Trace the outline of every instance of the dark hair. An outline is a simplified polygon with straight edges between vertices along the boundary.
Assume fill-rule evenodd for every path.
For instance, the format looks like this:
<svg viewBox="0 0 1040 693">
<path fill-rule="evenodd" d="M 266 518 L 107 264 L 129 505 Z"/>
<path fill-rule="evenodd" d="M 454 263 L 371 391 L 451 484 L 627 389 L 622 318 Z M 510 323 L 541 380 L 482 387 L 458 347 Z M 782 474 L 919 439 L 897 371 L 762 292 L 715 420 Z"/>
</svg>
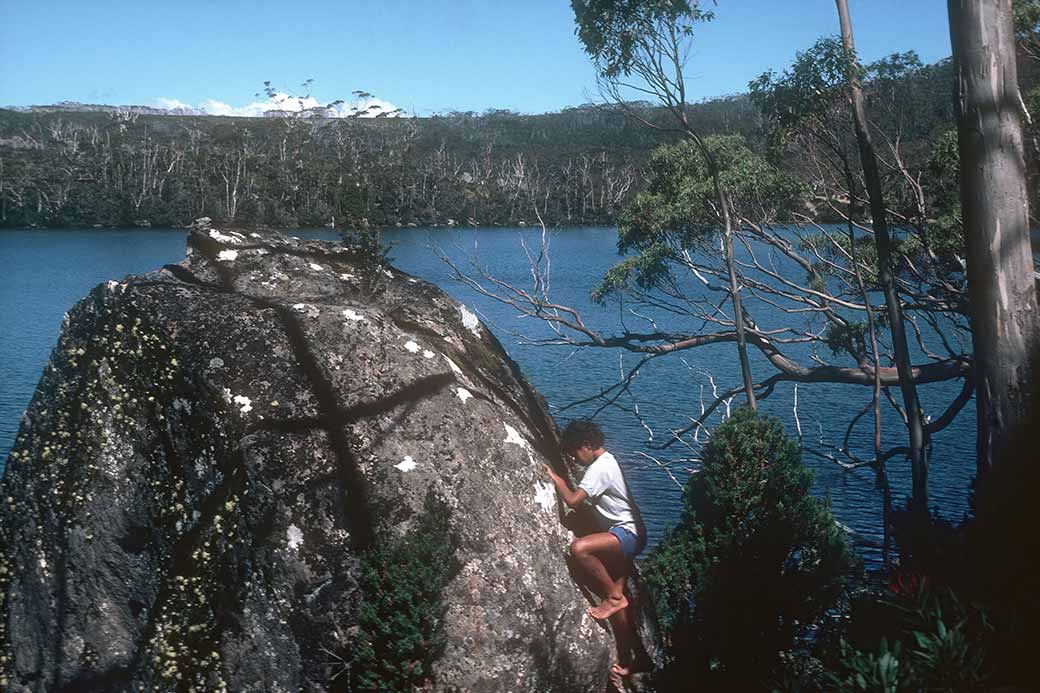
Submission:
<svg viewBox="0 0 1040 693">
<path fill-rule="evenodd" d="M 568 423 L 561 436 L 561 446 L 564 452 L 571 453 L 587 444 L 594 449 L 602 447 L 604 440 L 604 434 L 597 424 L 590 420 L 584 419 L 577 419 Z"/>
</svg>

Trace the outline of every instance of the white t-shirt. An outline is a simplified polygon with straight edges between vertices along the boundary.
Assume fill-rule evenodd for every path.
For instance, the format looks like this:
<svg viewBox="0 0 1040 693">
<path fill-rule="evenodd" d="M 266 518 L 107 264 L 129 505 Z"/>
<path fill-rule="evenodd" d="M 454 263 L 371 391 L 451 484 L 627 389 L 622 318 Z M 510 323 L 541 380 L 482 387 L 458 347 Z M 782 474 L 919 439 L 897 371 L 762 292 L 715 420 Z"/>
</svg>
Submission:
<svg viewBox="0 0 1040 693">
<path fill-rule="evenodd" d="M 609 528 L 619 526 L 638 536 L 635 520 L 630 501 L 626 493 L 626 485 L 617 461 L 611 453 L 604 451 L 587 469 L 578 488 L 585 490 L 596 509 L 606 520 Z"/>
</svg>

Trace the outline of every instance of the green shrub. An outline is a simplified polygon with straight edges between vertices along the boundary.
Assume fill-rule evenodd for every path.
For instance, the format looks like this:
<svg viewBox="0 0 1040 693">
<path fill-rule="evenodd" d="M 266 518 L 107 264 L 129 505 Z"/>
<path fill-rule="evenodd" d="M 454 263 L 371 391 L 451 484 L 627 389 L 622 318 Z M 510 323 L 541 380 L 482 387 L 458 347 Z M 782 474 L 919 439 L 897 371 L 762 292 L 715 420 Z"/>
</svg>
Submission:
<svg viewBox="0 0 1040 693">
<path fill-rule="evenodd" d="M 443 651 L 444 642 L 442 629 L 445 607 L 441 592 L 460 568 L 448 529 L 449 512 L 431 497 L 412 527 L 403 538 L 388 545 L 373 549 L 362 558 L 361 586 L 365 601 L 360 606 L 359 629 L 351 658 L 352 690 L 410 690 L 428 682 L 432 672 L 432 664 Z"/>
<path fill-rule="evenodd" d="M 837 598 L 852 560 L 843 536 L 826 505 L 809 495 L 813 474 L 801 464 L 801 452 L 776 420 L 742 408 L 716 429 L 703 451 L 701 471 L 691 477 L 684 490 L 684 510 L 678 524 L 644 562 L 642 573 L 653 594 L 661 625 L 671 646 L 673 675 L 685 677 L 708 673 L 722 685 L 756 688 L 762 686 L 778 657 Z"/>
<path fill-rule="evenodd" d="M 994 631 L 988 611 L 977 605 L 964 604 L 949 587 L 933 588 L 928 579 L 915 575 L 898 574 L 890 581 L 888 595 L 875 596 L 873 609 L 852 614 L 852 626 L 856 626 L 856 620 L 882 614 L 882 621 L 888 622 L 876 653 L 873 645 L 856 636 L 857 628 L 850 627 L 826 673 L 821 677 L 823 690 L 854 691 L 945 691 L 961 693 L 991 690 L 993 686 L 993 668 L 990 659 Z"/>
<path fill-rule="evenodd" d="M 845 641 L 841 641 L 841 659 L 844 671 L 839 674 L 830 673 L 825 677 L 830 689 L 838 693 L 866 692 L 875 693 L 896 693 L 907 689 L 910 683 L 911 674 L 906 660 L 901 651 L 901 643 L 897 640 L 890 648 L 887 640 L 882 638 L 878 653 L 865 653 L 852 647 Z"/>
<path fill-rule="evenodd" d="M 392 243 L 384 244 L 379 227 L 366 227 L 357 229 L 349 228 L 340 229 L 339 233 L 342 243 L 351 253 L 352 258 L 361 272 L 361 280 L 366 290 L 371 290 L 383 281 L 383 273 L 391 261 L 390 253 L 392 249 Z"/>
</svg>

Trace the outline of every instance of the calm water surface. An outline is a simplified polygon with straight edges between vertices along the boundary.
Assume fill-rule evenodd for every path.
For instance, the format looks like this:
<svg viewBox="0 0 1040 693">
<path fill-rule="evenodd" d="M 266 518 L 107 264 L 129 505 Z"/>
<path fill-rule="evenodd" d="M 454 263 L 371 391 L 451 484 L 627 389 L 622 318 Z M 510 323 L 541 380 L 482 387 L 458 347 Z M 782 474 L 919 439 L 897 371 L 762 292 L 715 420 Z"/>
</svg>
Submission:
<svg viewBox="0 0 1040 693">
<path fill-rule="evenodd" d="M 0 259 L 7 275 L 0 279 L 0 461 L 6 460 L 24 412 L 59 334 L 63 314 L 99 282 L 147 272 L 183 258 L 186 234 L 183 230 L 136 230 L 0 231 Z M 480 262 L 505 281 L 529 287 L 530 276 L 520 239 L 537 245 L 538 234 L 530 229 L 430 230 L 410 229 L 387 232 L 383 238 L 395 242 L 392 257 L 396 267 L 435 283 L 479 313 L 563 421 L 591 411 L 589 407 L 558 409 L 617 381 L 621 369 L 635 365 L 636 357 L 613 351 L 530 345 L 520 335 L 545 336 L 544 326 L 519 317 L 516 310 L 481 296 L 452 278 L 450 269 L 433 251 L 435 245 L 463 264 L 478 245 Z M 691 466 L 685 460 L 696 457 L 696 450 L 680 446 L 658 452 L 646 448 L 647 432 L 632 411 L 637 403 L 640 417 L 654 429 L 659 442 L 669 430 L 682 427 L 700 412 L 701 396 L 711 402 L 711 385 L 704 373 L 712 373 L 721 391 L 740 383 L 733 345 L 717 345 L 649 363 L 640 373 L 633 389 L 638 399 L 621 398 L 622 409 L 607 409 L 598 417 L 608 434 L 608 446 L 627 466 L 633 490 L 646 516 L 653 544 L 677 514 L 679 489 L 667 474 L 640 453 L 649 453 L 663 462 Z M 552 233 L 552 298 L 584 310 L 589 324 L 608 333 L 619 330 L 622 318 L 630 329 L 645 330 L 648 323 L 628 312 L 592 304 L 587 293 L 617 259 L 613 229 L 562 229 Z M 974 407 L 971 403 L 934 442 L 929 486 L 931 502 L 946 517 L 957 521 L 967 510 L 967 498 L 974 465 Z M 839 519 L 868 540 L 879 540 L 881 506 L 871 470 L 844 471 L 831 462 L 807 455 L 805 461 L 816 473 L 815 493 L 828 496 Z M 804 384 L 798 388 L 799 418 L 806 443 L 840 442 L 851 415 L 869 401 L 869 388 Z M 761 406 L 795 432 L 792 385 L 783 383 Z M 923 388 L 922 399 L 927 412 L 936 417 L 960 386 L 941 383 Z M 909 493 L 909 464 L 895 460 L 889 465 L 897 503 L 902 504 Z M 853 442 L 865 456 L 871 449 L 871 422 L 865 416 Z M 887 444 L 902 444 L 898 423 L 891 412 L 885 424 Z M 697 331 L 668 315 L 651 315 L 662 328 Z M 298 235 L 335 240 L 332 232 L 317 231 Z M 758 363 L 757 376 L 769 375 L 770 366 Z M 863 550 L 869 562 L 877 561 L 876 552 Z M 763 309 L 758 306 L 755 316 L 765 325 Z"/>
</svg>

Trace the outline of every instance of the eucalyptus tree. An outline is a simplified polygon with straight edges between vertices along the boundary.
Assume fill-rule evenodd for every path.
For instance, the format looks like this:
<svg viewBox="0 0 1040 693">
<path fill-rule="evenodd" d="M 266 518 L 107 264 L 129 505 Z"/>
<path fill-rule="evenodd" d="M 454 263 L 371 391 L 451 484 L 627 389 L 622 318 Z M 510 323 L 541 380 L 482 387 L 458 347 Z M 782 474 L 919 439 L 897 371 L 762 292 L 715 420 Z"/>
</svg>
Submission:
<svg viewBox="0 0 1040 693">
<path fill-rule="evenodd" d="M 886 209 L 879 160 L 911 189 L 916 180 L 901 157 L 898 137 L 887 142 L 890 156 L 882 161 L 874 149 L 862 105 L 863 95 L 847 20 L 844 42 L 833 42 L 827 79 L 846 103 L 838 117 L 855 124 L 856 102 L 860 105 L 859 127 L 854 129 L 856 150 L 840 149 L 837 176 L 844 180 L 849 236 L 846 242 L 820 227 L 816 238 L 805 236 L 796 241 L 772 230 L 761 208 L 740 209 L 721 172 L 716 154 L 689 117 L 683 72 L 696 24 L 712 20 L 713 14 L 698 2 L 573 0 L 579 36 L 596 64 L 602 93 L 649 127 L 683 134 L 704 160 L 703 175 L 713 184 L 713 199 L 700 199 L 685 220 L 674 214 L 676 204 L 695 204 L 680 190 L 657 196 L 653 205 L 643 204 L 670 174 L 679 186 L 689 184 L 676 170 L 662 177 L 651 169 L 635 216 L 622 217 L 619 249 L 638 253 L 610 272 L 604 286 L 626 291 L 669 288 L 670 275 L 660 270 L 669 264 L 684 266 L 702 281 L 713 276 L 695 251 L 696 241 L 710 240 L 711 222 L 685 223 L 706 211 L 722 231 L 723 274 L 734 309 L 729 325 L 720 324 L 718 304 L 709 312 L 699 308 L 703 326 L 713 323 L 732 328 L 715 334 L 688 335 L 634 334 L 610 338 L 584 333 L 588 343 L 665 353 L 721 341 L 737 342 L 748 400 L 770 393 L 775 382 L 849 382 L 874 387 L 875 451 L 873 460 L 854 459 L 847 465 L 873 464 L 884 487 L 884 461 L 904 453 L 912 460 L 913 508 L 927 509 L 927 443 L 929 434 L 946 426 L 971 397 L 968 356 L 950 344 L 944 357 L 929 351 L 915 321 L 915 336 L 933 362 L 924 366 L 912 365 L 899 293 L 916 283 L 912 301 L 924 309 L 924 319 L 938 331 L 943 310 L 954 312 L 962 299 L 961 288 L 943 278 L 937 290 L 932 266 L 910 264 L 909 278 L 896 276 L 888 215 L 927 226 L 919 189 L 906 197 L 914 201 L 911 211 Z M 742 292 L 793 314 L 801 309 L 823 320 L 820 330 L 796 335 L 759 326 L 740 299 Z M 855 373 L 830 363 L 801 366 L 781 351 L 784 340 L 831 344 L 856 359 Z M 926 423 L 916 393 L 917 384 L 957 378 L 965 379 L 964 387 L 938 419 Z M 879 399 L 884 392 L 909 428 L 909 445 L 881 451 Z M 754 251 L 759 242 L 807 273 L 804 285 L 769 268 Z M 625 96 L 633 92 L 652 96 L 672 117 L 665 125 L 625 103 Z M 745 345 L 756 347 L 779 372 L 756 385 L 751 377 Z M 893 334 L 895 368 L 883 366 L 877 335 L 879 321 Z M 874 228 L 863 229 L 850 211 L 857 206 L 871 207 Z M 883 66 L 893 84 L 905 64 L 915 63 L 908 54 Z M 885 309 L 878 311 L 869 301 L 868 286 L 885 294 Z M 813 222 L 817 209 L 791 209 L 788 214 Z M 669 307 L 689 302 L 673 283 Z M 729 173 L 754 167 L 747 151 Z M 855 243 L 858 230 L 874 237 L 870 247 Z M 747 259 L 736 259 L 732 253 L 734 239 L 743 246 Z M 888 393 L 894 385 L 903 392 L 902 408 Z M 846 312 L 866 314 L 866 330 Z M 570 313 L 567 326 L 588 329 Z M 847 444 L 837 451 L 848 457 Z M 837 279 L 836 290 L 826 283 Z M 644 291 L 639 299 L 652 301 Z"/>
<path fill-rule="evenodd" d="M 913 508 L 919 512 L 927 513 L 927 434 L 915 384 L 912 378 L 909 345 L 904 325 L 902 304 L 895 281 L 892 241 L 877 155 L 866 114 L 857 58 L 847 0 L 836 0 L 846 61 L 852 115 L 869 204 L 877 257 L 878 281 L 885 298 L 897 369 L 900 377 L 900 386 L 909 433 L 913 486 Z"/>
<path fill-rule="evenodd" d="M 684 71 L 692 44 L 695 26 L 714 19 L 713 11 L 702 9 L 700 0 L 572 0 L 578 35 L 596 67 L 599 84 L 604 95 L 652 128 L 662 128 L 626 106 L 626 90 L 649 96 L 662 105 L 672 117 L 671 129 L 676 130 L 692 142 L 704 160 L 714 187 L 715 212 L 722 230 L 723 248 L 728 272 L 729 296 L 734 315 L 733 321 L 745 397 L 750 408 L 756 409 L 756 396 L 747 349 L 746 328 L 740 287 L 734 265 L 733 241 L 734 211 L 727 189 L 721 184 L 718 165 L 709 147 L 689 118 Z"/>
<path fill-rule="evenodd" d="M 895 354 L 891 357 L 903 374 L 913 374 L 906 337 L 898 337 L 904 325 L 912 329 L 920 350 L 933 359 L 955 358 L 970 364 L 963 240 L 956 196 L 956 153 L 947 134 L 940 135 L 930 151 L 905 145 L 906 140 L 934 138 L 935 119 L 920 105 L 923 92 L 949 69 L 943 65 L 924 67 L 913 53 L 895 54 L 866 66 L 856 63 L 851 43 L 826 37 L 798 55 L 792 65 L 781 73 L 769 72 L 750 83 L 753 101 L 763 110 L 777 155 L 786 157 L 812 189 L 813 214 L 842 218 L 848 230 L 839 244 L 820 238 L 837 270 L 827 274 L 853 277 L 866 309 L 867 327 L 875 368 L 886 355 L 878 351 L 881 328 L 891 334 Z M 905 402 L 899 413 L 909 428 L 911 458 L 914 484 L 913 503 L 919 510 L 927 507 L 927 449 L 934 426 L 925 419 L 920 407 L 906 404 L 918 401 L 912 378 L 900 377 Z M 973 380 L 966 376 L 958 402 L 971 396 Z M 880 440 L 880 406 L 875 396 L 875 442 Z M 873 308 L 868 294 L 878 292 L 885 296 L 885 305 Z M 945 354 L 936 356 L 927 341 L 938 341 Z M 923 339 L 919 321 L 930 327 L 932 340 Z M 884 467 L 875 463 L 881 485 Z M 876 449 L 876 460 L 886 456 Z"/>
<path fill-rule="evenodd" d="M 1017 80 L 1012 0 L 949 0 L 950 30 L 957 72 L 956 95 L 961 185 L 961 199 L 967 249 L 967 264 L 979 416 L 978 465 L 981 473 L 993 464 L 1010 433 L 1022 422 L 1029 403 L 1029 389 L 1037 371 L 1033 361 L 1040 351 L 1040 317 L 1037 305 L 1033 256 L 1030 246 L 1028 200 L 1022 124 L 1023 108 Z M 1040 14 L 1033 3 L 1022 3 L 1018 8 L 1020 21 L 1024 6 L 1033 10 L 1034 31 Z"/>
<path fill-rule="evenodd" d="M 718 244 L 715 185 L 697 145 L 688 139 L 658 148 L 648 161 L 641 189 L 620 216 L 619 249 L 628 255 L 608 271 L 593 292 L 594 299 L 618 301 L 622 329 L 611 332 L 592 326 L 579 309 L 556 301 L 551 294 L 550 254 L 543 229 L 543 247 L 529 255 L 534 285 L 528 288 L 505 282 L 475 263 L 476 273 L 456 267 L 456 276 L 479 293 L 512 306 L 520 315 L 544 321 L 552 329 L 543 336 L 523 335 L 526 343 L 623 350 L 639 359 L 615 382 L 582 402 L 612 407 L 633 394 L 632 383 L 647 363 L 662 357 L 686 355 L 718 344 L 734 344 L 738 340 L 734 317 L 726 312 L 731 268 L 747 293 L 746 339 L 769 367 L 769 375 L 752 384 L 758 400 L 766 398 L 782 383 L 894 387 L 901 381 L 896 368 L 870 361 L 858 317 L 870 309 L 855 281 L 844 246 L 826 227 L 810 225 L 810 232 L 775 224 L 804 206 L 807 187 L 753 151 L 737 136 L 712 136 L 704 139 L 735 210 L 733 240 L 741 250 L 730 264 Z M 714 393 L 698 415 L 689 414 L 661 440 L 636 405 L 630 408 L 650 434 L 649 447 L 660 449 L 680 444 L 695 449 L 707 421 L 743 389 L 743 385 Z M 917 385 L 965 378 L 969 364 L 960 352 L 913 365 L 912 377 Z M 873 460 L 862 460 L 850 447 L 850 432 L 862 413 L 855 416 L 833 453 L 803 440 L 804 447 L 850 468 L 879 463 L 908 452 L 906 445 L 883 451 Z M 932 433 L 948 426 L 970 398 L 970 388 L 964 388 L 927 427 Z M 628 324 L 632 317 L 648 323 L 644 331 Z M 654 316 L 677 317 L 664 328 Z M 837 357 L 829 362 L 821 354 L 827 348 Z"/>
</svg>

